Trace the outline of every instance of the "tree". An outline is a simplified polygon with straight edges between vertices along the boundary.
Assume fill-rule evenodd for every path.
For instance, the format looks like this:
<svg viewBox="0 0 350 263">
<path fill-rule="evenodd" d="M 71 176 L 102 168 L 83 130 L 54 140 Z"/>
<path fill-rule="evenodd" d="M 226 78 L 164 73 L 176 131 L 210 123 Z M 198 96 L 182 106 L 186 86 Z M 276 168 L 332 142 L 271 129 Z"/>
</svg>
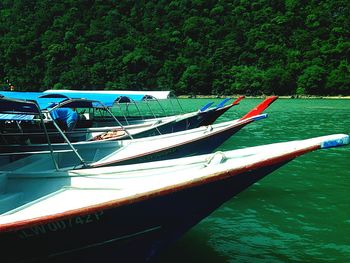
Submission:
<svg viewBox="0 0 350 263">
<path fill-rule="evenodd" d="M 31 1 L 27 0 L 3 0 L 0 4 L 0 82 L 7 77 L 16 82 L 16 87 L 21 90 L 35 90 L 57 86 L 80 89 L 92 88 L 127 89 L 171 89 L 178 93 L 221 94 L 250 92 L 254 94 L 312 94 L 316 95 L 335 94 L 348 94 L 348 58 L 350 54 L 350 26 L 348 1 L 333 0 L 307 1 L 291 0 L 283 1 L 213 0 L 179 1 L 118 1 L 68 0 L 64 1 L 52 0 Z"/>
<path fill-rule="evenodd" d="M 334 94 L 332 95 L 339 94 L 350 95 L 350 66 L 346 60 L 342 60 L 337 68 L 332 70 L 329 74 L 327 78 L 326 85 L 326 89 L 328 94 Z"/>
<path fill-rule="evenodd" d="M 308 67 L 307 67 L 299 77 L 297 83 L 297 94 L 323 94 L 325 84 L 326 76 L 327 78 L 326 70 L 322 67 L 318 65 L 312 65 Z"/>
</svg>

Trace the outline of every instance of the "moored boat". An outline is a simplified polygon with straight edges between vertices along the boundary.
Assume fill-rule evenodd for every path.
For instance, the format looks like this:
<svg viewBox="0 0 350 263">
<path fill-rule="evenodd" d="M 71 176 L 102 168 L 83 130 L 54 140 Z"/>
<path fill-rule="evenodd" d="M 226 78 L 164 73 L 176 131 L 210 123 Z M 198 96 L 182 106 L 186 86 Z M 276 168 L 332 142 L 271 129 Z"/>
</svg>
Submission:
<svg viewBox="0 0 350 263">
<path fill-rule="evenodd" d="M 349 136 L 344 133 L 302 140 L 285 142 L 205 155 L 148 163 L 115 167 L 43 172 L 32 171 L 4 173 L 0 175 L 0 244 L 2 248 L 1 262 L 8 262 L 94 262 L 101 259 L 118 261 L 143 262 L 152 259 L 164 248 L 176 240 L 184 233 L 227 201 L 267 175 L 301 155 L 317 150 L 330 148 L 349 144 Z"/>
<path fill-rule="evenodd" d="M 80 166 L 98 167 L 102 166 L 127 164 L 168 159 L 182 157 L 192 155 L 209 153 L 214 150 L 230 137 L 248 124 L 267 117 L 267 115 L 261 113 L 278 98 L 274 96 L 266 99 L 255 108 L 239 119 L 226 122 L 179 132 L 136 139 L 128 140 L 118 139 L 114 137 L 108 139 L 88 141 L 70 142 L 68 138 L 61 132 L 62 136 L 66 142 L 64 143 L 53 143 L 49 142 L 44 144 L 4 144 L 0 146 L 0 153 L 2 163 L 1 170 L 36 169 L 48 170 L 56 168 L 64 168 L 75 166 L 80 162 Z M 17 101 L 18 103 L 14 104 L 16 109 L 26 109 L 26 115 L 41 114 L 41 111 L 37 109 L 35 102 L 26 102 Z M 51 159 L 55 160 L 55 167 L 52 166 Z M 61 131 L 57 124 L 53 122 L 58 131 Z M 5 113 L 8 112 L 8 107 L 5 107 Z"/>
<path fill-rule="evenodd" d="M 117 131 L 120 135 L 120 131 L 124 131 L 124 136 L 119 136 L 119 139 L 132 138 L 139 138 L 170 133 L 196 128 L 200 126 L 212 124 L 215 120 L 230 108 L 239 104 L 239 101 L 244 97 L 240 97 L 229 105 L 224 106 L 224 101 L 215 107 L 211 108 L 204 106 L 198 111 L 165 117 L 131 120 L 124 115 L 124 122 L 112 113 L 111 109 L 101 102 L 94 100 L 78 98 L 44 97 L 39 97 L 35 99 L 44 116 L 44 123 L 50 135 L 51 142 L 62 141 L 62 137 L 55 127 L 52 120 L 52 114 L 60 110 L 74 109 L 81 118 L 77 118 L 74 130 L 65 131 L 65 135 L 70 137 L 70 142 L 92 140 L 97 136 L 112 131 Z M 10 143 L 14 137 L 17 142 L 19 138 L 25 141 L 29 138 L 32 143 L 46 142 L 46 137 L 40 119 L 32 114 L 31 118 L 18 118 L 19 112 L 15 116 L 8 114 L 15 105 L 10 104 L 19 104 L 20 100 L 12 100 L 8 98 L 4 98 L 0 103 L 1 110 L 6 113 L 0 115 L 1 123 L 1 139 Z M 5 126 L 3 122 L 8 123 Z"/>
</svg>

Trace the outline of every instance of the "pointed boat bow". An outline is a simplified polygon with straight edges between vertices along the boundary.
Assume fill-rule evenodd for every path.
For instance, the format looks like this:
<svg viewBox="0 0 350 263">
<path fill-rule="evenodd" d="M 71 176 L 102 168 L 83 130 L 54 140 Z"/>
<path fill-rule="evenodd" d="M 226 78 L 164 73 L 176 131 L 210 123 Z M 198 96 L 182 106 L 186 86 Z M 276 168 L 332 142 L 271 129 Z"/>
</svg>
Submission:
<svg viewBox="0 0 350 263">
<path fill-rule="evenodd" d="M 241 120 L 249 118 L 253 116 L 261 114 L 264 110 L 268 108 L 272 103 L 278 99 L 278 96 L 273 96 L 266 99 L 249 112 L 241 118 Z"/>
</svg>

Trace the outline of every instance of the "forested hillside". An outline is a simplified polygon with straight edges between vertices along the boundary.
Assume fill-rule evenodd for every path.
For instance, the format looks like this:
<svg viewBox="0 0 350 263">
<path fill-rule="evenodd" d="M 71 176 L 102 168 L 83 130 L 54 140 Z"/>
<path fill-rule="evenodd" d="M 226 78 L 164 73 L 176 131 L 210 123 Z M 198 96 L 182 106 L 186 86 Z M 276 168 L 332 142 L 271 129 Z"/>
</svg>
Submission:
<svg viewBox="0 0 350 263">
<path fill-rule="evenodd" d="M 260 0 L 256 1 L 244 0 L 192 0 L 163 1 L 53 0 L 0 0 L 0 83 L 12 82 L 17 90 L 29 90 L 34 91 L 52 88 L 89 89 L 173 90 L 178 94 L 276 94 L 281 95 L 302 94 L 325 95 L 350 95 L 350 1 L 328 0 L 313 1 L 297 0 Z"/>
</svg>

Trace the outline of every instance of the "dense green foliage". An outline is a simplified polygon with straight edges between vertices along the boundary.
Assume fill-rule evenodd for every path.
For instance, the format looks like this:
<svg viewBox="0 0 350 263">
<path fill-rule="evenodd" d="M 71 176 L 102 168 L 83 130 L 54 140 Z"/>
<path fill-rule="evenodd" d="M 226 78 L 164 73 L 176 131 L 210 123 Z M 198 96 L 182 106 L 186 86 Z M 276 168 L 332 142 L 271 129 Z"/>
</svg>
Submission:
<svg viewBox="0 0 350 263">
<path fill-rule="evenodd" d="M 8 79 L 20 90 L 40 90 L 52 88 L 91 89 L 173 90 L 178 94 L 279 94 L 350 95 L 350 1 L 328 0 L 313 1 L 297 0 L 260 0 L 256 1 L 236 0 L 119 1 L 114 0 L 0 0 L 0 83 Z"/>
</svg>

